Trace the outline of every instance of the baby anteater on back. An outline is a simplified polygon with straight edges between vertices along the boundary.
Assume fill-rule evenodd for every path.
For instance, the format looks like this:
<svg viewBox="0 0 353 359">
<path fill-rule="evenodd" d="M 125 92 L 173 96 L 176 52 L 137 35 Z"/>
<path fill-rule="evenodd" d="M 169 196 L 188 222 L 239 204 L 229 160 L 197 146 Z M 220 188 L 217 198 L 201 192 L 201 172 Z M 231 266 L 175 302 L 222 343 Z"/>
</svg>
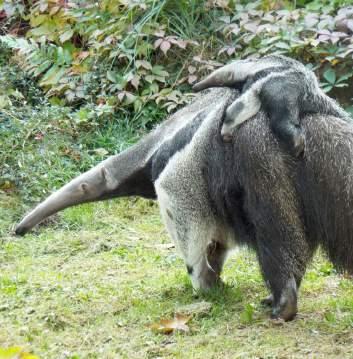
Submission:
<svg viewBox="0 0 353 359">
<path fill-rule="evenodd" d="M 227 86 L 240 88 L 242 92 L 241 96 L 227 109 L 225 119 L 222 126 L 221 133 L 225 141 L 231 141 L 234 129 L 241 124 L 254 116 L 262 109 L 266 112 L 270 120 L 272 130 L 277 137 L 295 156 L 299 156 L 304 150 L 304 138 L 300 125 L 300 120 L 304 115 L 317 113 L 336 116 L 348 120 L 348 116 L 335 101 L 326 95 L 320 88 L 315 74 L 298 61 L 279 55 L 273 55 L 254 60 L 244 60 L 236 61 L 219 69 L 193 87 L 197 91 L 210 87 Z"/>
</svg>

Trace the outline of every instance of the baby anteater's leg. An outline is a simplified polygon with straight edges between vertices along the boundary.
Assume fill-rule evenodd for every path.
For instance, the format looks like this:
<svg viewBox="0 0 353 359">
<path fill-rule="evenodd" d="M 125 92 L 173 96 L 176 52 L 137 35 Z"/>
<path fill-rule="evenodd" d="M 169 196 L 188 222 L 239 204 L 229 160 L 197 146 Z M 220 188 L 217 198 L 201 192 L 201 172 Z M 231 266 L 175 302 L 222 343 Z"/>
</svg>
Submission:
<svg viewBox="0 0 353 359">
<path fill-rule="evenodd" d="M 259 96 L 259 88 L 256 83 L 242 94 L 231 106 L 227 109 L 225 119 L 222 126 L 221 133 L 222 136 L 225 141 L 230 141 L 232 137 L 233 131 L 235 128 L 255 115 L 260 110 L 261 106 L 261 102 Z"/>
<path fill-rule="evenodd" d="M 274 133 L 285 147 L 287 147 L 290 152 L 297 157 L 303 153 L 304 149 L 304 136 L 301 129 L 299 119 L 300 107 L 300 99 L 304 97 L 303 85 L 290 76 L 273 75 L 269 80 L 264 83 L 259 95 L 263 107 L 269 117 L 272 129 Z"/>
</svg>

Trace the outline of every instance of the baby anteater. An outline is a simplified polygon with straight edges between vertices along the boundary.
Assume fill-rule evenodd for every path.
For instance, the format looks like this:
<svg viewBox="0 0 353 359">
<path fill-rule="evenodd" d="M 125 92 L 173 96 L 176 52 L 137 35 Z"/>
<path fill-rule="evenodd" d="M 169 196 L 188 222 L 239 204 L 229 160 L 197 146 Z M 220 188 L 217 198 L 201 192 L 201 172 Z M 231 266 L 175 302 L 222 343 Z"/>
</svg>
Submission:
<svg viewBox="0 0 353 359">
<path fill-rule="evenodd" d="M 236 61 L 217 70 L 205 79 L 193 87 L 197 91 L 210 87 L 228 86 L 242 89 L 242 95 L 227 109 L 225 119 L 222 126 L 221 133 L 225 141 L 231 141 L 234 129 L 257 114 L 261 108 L 266 112 L 270 120 L 272 130 L 282 144 L 286 146 L 295 156 L 299 156 L 304 150 L 304 138 L 300 125 L 300 120 L 304 115 L 316 113 L 335 116 L 348 119 L 349 117 L 337 103 L 323 92 L 320 88 L 315 74 L 298 61 L 279 55 L 273 55 L 254 60 L 244 60 Z"/>
</svg>

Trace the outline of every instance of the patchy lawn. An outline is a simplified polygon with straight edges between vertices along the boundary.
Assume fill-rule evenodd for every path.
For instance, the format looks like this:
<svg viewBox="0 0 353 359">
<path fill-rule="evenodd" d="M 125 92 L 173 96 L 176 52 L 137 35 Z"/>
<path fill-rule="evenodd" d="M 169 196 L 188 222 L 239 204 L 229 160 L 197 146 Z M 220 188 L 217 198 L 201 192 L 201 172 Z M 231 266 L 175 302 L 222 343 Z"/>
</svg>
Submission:
<svg viewBox="0 0 353 359">
<path fill-rule="evenodd" d="M 20 216 L 17 198 L 0 194 L 0 347 L 20 346 L 42 358 L 273 358 L 353 358 L 353 280 L 335 273 L 330 264 L 320 255 L 316 256 L 306 275 L 300 294 L 299 306 L 300 314 L 293 322 L 279 323 L 269 320 L 269 311 L 260 305 L 260 299 L 266 296 L 267 292 L 261 278 L 255 256 L 247 250 L 238 251 L 227 261 L 223 275 L 226 287 L 198 298 L 194 296 L 183 263 L 178 257 L 160 221 L 158 209 L 154 202 L 139 200 L 121 200 L 80 206 L 69 209 L 23 238 L 9 235 L 9 229 Z M 211 310 L 202 314 L 195 314 L 188 324 L 191 332 L 166 335 L 153 332 L 148 326 L 164 318 L 171 318 L 181 306 L 201 301 L 211 302 Z"/>
</svg>

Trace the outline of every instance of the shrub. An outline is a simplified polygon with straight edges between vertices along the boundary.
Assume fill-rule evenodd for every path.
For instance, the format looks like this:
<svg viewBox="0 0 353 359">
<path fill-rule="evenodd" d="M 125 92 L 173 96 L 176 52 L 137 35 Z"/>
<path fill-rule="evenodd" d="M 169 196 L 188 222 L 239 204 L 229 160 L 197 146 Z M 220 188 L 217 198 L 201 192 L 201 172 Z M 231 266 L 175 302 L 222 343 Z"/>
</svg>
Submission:
<svg viewBox="0 0 353 359">
<path fill-rule="evenodd" d="M 0 174 L 3 187 L 16 185 L 23 192 L 41 195 L 27 186 L 30 182 L 42 192 L 59 185 L 74 173 L 83 170 L 106 155 L 117 152 L 171 112 L 191 99 L 190 86 L 207 73 L 234 59 L 277 53 L 297 58 L 312 68 L 319 76 L 323 89 L 339 99 L 350 110 L 351 99 L 346 87 L 350 86 L 353 70 L 353 7 L 348 7 L 349 1 L 298 0 L 294 2 L 266 0 L 252 2 L 225 0 L 136 0 L 68 1 L 46 0 L 27 2 L 16 0 L 2 0 L 0 4 L 1 35 L 0 76 L 0 99 L 2 148 L 0 161 L 4 164 Z M 46 168 L 40 168 L 39 162 L 46 162 Z M 45 152 L 45 161 L 39 159 Z M 59 160 L 58 154 L 63 155 L 64 160 Z"/>
</svg>

